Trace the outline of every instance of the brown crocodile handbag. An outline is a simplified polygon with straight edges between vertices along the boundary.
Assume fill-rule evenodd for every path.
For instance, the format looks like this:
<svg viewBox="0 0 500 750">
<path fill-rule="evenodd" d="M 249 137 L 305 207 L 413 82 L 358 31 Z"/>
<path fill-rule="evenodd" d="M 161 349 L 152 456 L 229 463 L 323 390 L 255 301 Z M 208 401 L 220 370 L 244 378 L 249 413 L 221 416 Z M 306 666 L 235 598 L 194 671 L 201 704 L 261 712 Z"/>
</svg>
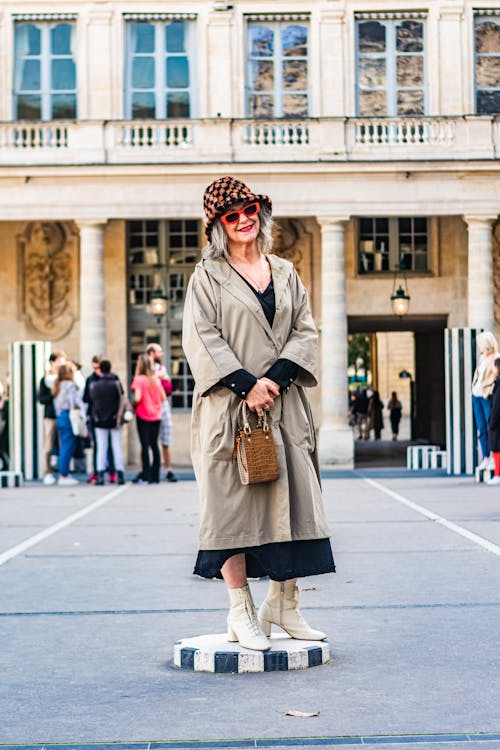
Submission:
<svg viewBox="0 0 500 750">
<path fill-rule="evenodd" d="M 279 468 L 274 441 L 266 413 L 259 417 L 256 428 L 250 428 L 247 403 L 243 401 L 238 409 L 238 426 L 234 454 L 237 462 L 241 483 L 245 485 L 274 481 L 279 478 Z"/>
</svg>

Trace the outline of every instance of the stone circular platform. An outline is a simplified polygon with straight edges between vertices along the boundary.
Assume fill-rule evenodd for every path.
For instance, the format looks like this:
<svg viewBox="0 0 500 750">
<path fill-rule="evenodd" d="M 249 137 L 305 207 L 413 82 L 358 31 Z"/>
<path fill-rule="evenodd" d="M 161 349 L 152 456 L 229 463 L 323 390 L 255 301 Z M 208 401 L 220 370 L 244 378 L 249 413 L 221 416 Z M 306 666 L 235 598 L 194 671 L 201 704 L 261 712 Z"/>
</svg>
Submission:
<svg viewBox="0 0 500 750">
<path fill-rule="evenodd" d="M 330 657 L 328 641 L 313 641 L 295 640 L 284 634 L 271 634 L 271 650 L 264 653 L 243 648 L 237 643 L 228 642 L 227 633 L 196 636 L 178 641 L 174 647 L 174 663 L 176 667 L 193 671 L 219 673 L 235 673 L 280 671 L 304 669 L 328 663 Z"/>
</svg>

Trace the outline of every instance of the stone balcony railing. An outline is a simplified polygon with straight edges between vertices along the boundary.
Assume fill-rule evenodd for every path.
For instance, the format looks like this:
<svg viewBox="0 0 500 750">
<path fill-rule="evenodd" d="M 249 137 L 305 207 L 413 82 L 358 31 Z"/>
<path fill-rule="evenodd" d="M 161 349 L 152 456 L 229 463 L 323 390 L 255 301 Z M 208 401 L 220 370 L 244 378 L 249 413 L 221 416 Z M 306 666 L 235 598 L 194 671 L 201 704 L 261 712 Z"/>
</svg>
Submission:
<svg viewBox="0 0 500 750">
<path fill-rule="evenodd" d="M 48 122 L 18 122 L 0 123 L 0 166 L 72 165 L 77 164 L 128 164 L 238 162 L 394 161 L 453 160 L 488 160 L 500 158 L 500 119 L 483 116 L 459 117 L 341 118 L 308 118 L 300 120 L 261 120 L 231 119 L 167 120 Z"/>
</svg>

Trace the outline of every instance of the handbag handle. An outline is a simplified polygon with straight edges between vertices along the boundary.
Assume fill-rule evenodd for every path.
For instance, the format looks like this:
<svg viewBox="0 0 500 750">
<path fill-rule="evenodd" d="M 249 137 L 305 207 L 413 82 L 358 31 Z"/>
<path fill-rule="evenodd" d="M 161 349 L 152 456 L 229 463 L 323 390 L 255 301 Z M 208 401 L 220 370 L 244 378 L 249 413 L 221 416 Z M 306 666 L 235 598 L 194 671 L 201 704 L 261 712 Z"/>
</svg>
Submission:
<svg viewBox="0 0 500 750">
<path fill-rule="evenodd" d="M 251 430 L 249 419 L 249 409 L 247 403 L 243 400 L 240 404 L 238 410 L 238 428 L 246 433 L 244 434 L 250 434 Z M 269 426 L 267 416 L 267 414 L 264 410 L 262 415 L 258 415 L 257 428 L 261 428 L 265 432 L 269 431 Z"/>
</svg>

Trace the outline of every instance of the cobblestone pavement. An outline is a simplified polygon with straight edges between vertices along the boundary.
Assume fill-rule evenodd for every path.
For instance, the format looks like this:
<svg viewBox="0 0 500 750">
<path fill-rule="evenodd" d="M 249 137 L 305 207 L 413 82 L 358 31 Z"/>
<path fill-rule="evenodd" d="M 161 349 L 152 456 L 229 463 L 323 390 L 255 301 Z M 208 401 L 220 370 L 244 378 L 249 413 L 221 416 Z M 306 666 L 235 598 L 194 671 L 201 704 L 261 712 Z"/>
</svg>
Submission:
<svg viewBox="0 0 500 750">
<path fill-rule="evenodd" d="M 198 501 L 193 481 L 155 486 L 51 488 L 35 485 L 0 492 L 0 744 L 29 746 L 62 743 L 55 750 L 101 742 L 117 750 L 206 747 L 222 748 L 375 745 L 379 748 L 413 747 L 423 750 L 438 746 L 446 750 L 500 749 L 500 687 L 499 666 L 500 598 L 500 491 L 465 479 L 387 471 L 365 475 L 360 472 L 329 473 L 323 483 L 338 569 L 337 574 L 301 580 L 303 611 L 310 623 L 328 633 L 333 658 L 328 665 L 303 671 L 237 675 L 192 673 L 172 667 L 173 643 L 180 638 L 224 630 L 227 597 L 222 582 L 200 580 L 191 574 L 197 543 Z M 285 716 L 287 709 L 320 713 L 314 719 Z M 256 601 L 263 599 L 266 581 L 252 583 Z"/>
</svg>

